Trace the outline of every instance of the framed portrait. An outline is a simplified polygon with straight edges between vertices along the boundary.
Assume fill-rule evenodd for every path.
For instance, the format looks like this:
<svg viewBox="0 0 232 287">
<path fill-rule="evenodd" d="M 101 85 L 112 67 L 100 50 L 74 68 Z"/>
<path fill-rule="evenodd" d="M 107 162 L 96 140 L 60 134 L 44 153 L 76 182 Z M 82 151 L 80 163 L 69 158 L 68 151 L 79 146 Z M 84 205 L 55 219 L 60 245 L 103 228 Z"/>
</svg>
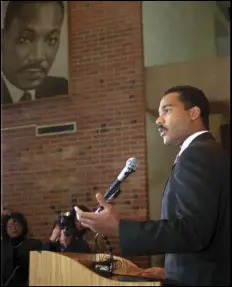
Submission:
<svg viewBox="0 0 232 287">
<path fill-rule="evenodd" d="M 2 59 L 1 72 L 1 104 L 3 105 L 48 98 L 54 98 L 62 96 L 68 96 L 69 66 L 68 27 L 68 1 L 1 1 L 1 22 L 2 42 L 1 55 Z"/>
</svg>

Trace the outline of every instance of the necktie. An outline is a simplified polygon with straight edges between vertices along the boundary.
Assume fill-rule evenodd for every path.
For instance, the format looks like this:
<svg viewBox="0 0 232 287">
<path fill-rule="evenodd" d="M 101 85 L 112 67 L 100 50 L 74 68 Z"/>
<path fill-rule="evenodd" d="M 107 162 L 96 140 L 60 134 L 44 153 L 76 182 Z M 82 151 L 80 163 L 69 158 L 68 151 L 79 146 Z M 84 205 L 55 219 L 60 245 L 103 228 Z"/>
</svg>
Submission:
<svg viewBox="0 0 232 287">
<path fill-rule="evenodd" d="M 22 101 L 27 101 L 32 100 L 32 97 L 30 93 L 26 91 L 26 93 L 25 91 L 21 99 L 19 100 Z"/>
</svg>

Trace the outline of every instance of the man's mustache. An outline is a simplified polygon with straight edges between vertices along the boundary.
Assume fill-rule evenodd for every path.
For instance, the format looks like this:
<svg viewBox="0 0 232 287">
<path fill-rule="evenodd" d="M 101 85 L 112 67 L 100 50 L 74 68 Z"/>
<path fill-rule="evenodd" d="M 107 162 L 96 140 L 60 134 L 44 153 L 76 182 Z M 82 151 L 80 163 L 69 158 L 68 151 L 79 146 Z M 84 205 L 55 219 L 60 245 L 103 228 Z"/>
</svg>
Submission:
<svg viewBox="0 0 232 287">
<path fill-rule="evenodd" d="M 159 125 L 158 129 L 161 130 L 159 129 L 166 130 L 167 132 L 168 129 L 162 125 Z"/>
<path fill-rule="evenodd" d="M 37 63 L 39 64 L 33 64 L 25 66 L 20 69 L 20 73 L 21 72 L 31 69 L 35 69 L 40 70 L 44 73 L 48 72 L 47 71 L 47 68 L 44 67 L 40 65 L 42 64 Z"/>
</svg>

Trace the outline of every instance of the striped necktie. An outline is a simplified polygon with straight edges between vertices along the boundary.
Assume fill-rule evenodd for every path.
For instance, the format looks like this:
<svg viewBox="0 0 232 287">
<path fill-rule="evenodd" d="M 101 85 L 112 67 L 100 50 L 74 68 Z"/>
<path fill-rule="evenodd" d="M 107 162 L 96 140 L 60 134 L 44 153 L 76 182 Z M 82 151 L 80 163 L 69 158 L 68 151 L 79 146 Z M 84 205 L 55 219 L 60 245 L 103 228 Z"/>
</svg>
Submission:
<svg viewBox="0 0 232 287">
<path fill-rule="evenodd" d="M 25 91 L 21 99 L 19 100 L 22 101 L 28 101 L 32 100 L 32 94 L 31 96 L 30 92 Z"/>
</svg>

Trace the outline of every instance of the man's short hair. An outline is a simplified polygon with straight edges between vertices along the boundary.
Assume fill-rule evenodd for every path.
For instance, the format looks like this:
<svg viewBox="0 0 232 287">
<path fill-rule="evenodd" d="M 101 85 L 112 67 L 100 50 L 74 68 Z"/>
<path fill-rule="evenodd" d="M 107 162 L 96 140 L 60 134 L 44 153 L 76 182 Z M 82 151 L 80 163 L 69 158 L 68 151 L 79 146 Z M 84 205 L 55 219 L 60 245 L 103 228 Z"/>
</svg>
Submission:
<svg viewBox="0 0 232 287">
<path fill-rule="evenodd" d="M 196 106 L 200 109 L 201 113 L 200 115 L 202 122 L 206 129 L 209 129 L 209 120 L 210 108 L 210 104 L 208 100 L 203 91 L 195 87 L 188 85 L 179 85 L 181 86 L 176 86 L 169 89 L 164 93 L 166 95 L 170 93 L 179 93 L 179 100 L 184 104 L 184 108 L 187 110 L 195 106 Z"/>
<path fill-rule="evenodd" d="M 16 18 L 17 18 L 20 12 L 20 11 L 25 5 L 30 4 L 35 4 L 38 2 L 39 2 L 43 3 L 44 1 L 9 1 L 9 2 L 6 8 L 6 11 L 4 19 L 4 30 L 5 30 L 9 29 L 12 21 Z M 64 16 L 64 5 L 63 1 L 45 1 L 47 2 L 52 2 L 58 4 Z"/>
</svg>

